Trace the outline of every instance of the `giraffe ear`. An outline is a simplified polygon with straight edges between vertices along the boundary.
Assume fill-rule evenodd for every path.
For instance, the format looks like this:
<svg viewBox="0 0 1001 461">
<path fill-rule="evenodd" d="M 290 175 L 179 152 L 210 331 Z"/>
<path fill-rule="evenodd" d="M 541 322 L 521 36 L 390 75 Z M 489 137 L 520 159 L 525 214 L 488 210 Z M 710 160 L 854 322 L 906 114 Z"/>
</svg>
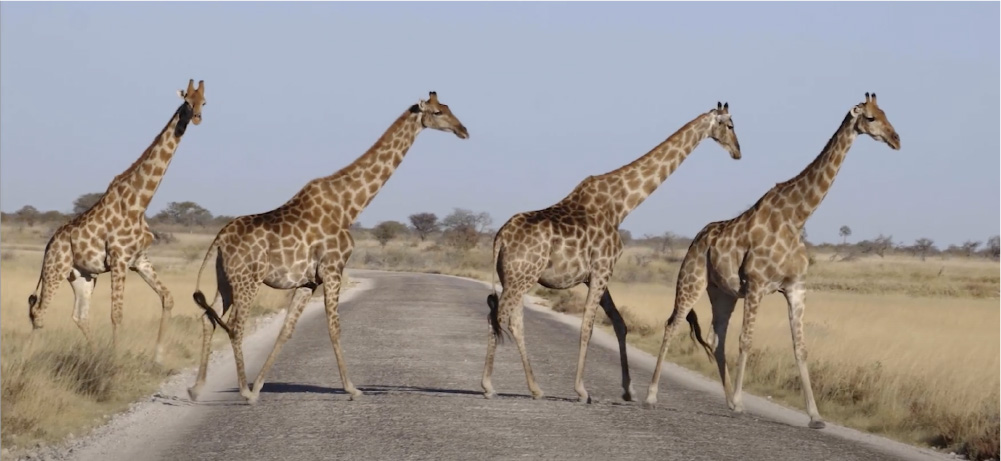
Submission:
<svg viewBox="0 0 1001 461">
<path fill-rule="evenodd" d="M 184 90 L 179 90 L 181 89 L 177 90 L 177 94 L 181 99 L 185 99 L 185 95 L 186 97 Z"/>
<path fill-rule="evenodd" d="M 425 100 L 421 99 L 418 100 L 417 106 L 421 112 L 425 111 L 427 106 L 427 102 Z"/>
</svg>

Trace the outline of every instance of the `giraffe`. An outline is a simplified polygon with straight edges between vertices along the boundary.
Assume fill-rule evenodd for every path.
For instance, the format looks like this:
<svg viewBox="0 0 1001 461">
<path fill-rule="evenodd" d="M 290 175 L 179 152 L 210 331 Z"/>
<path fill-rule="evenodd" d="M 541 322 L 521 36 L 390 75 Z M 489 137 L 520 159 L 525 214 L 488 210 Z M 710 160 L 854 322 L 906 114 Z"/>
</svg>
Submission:
<svg viewBox="0 0 1001 461">
<path fill-rule="evenodd" d="M 583 383 L 583 369 L 597 306 L 601 306 L 612 321 L 619 345 L 624 401 L 632 400 L 634 393 L 630 382 L 625 343 L 626 327 L 606 287 L 622 249 L 618 227 L 628 214 L 639 205 L 677 168 L 703 139 L 712 138 L 735 159 L 742 157 L 727 104 L 718 103 L 717 107 L 696 117 L 646 154 L 625 166 L 605 174 L 586 178 L 565 198 L 549 208 L 516 214 L 505 223 L 494 237 L 493 264 L 502 286 L 500 298 L 495 291 L 487 297 L 490 331 L 485 365 L 481 383 L 486 399 L 495 395 L 491 380 L 496 344 L 502 340 L 502 326 L 505 322 L 518 347 L 530 392 L 536 400 L 544 395 L 534 380 L 524 341 L 523 296 L 536 282 L 550 289 L 568 289 L 585 282 L 588 288 L 581 330 L 575 387 L 580 402 L 591 402 Z"/>
<path fill-rule="evenodd" d="M 865 101 L 853 107 L 822 151 L 800 174 L 785 182 L 779 183 L 762 196 L 755 205 L 731 220 L 709 223 L 696 235 L 682 263 L 677 279 L 675 305 L 671 317 L 666 321 L 663 341 L 646 401 L 648 407 L 656 404 L 661 367 L 679 320 L 686 315 L 690 323 L 695 320 L 693 308 L 705 288 L 712 306 L 713 317 L 709 343 L 716 343 L 715 349 L 695 336 L 715 358 L 729 408 L 742 413 L 742 383 L 751 341 L 756 313 L 763 296 L 779 291 L 787 300 L 795 359 L 798 367 L 811 428 L 820 429 L 826 426 L 816 407 L 806 363 L 807 353 L 803 330 L 803 318 L 805 307 L 805 279 L 809 262 L 801 236 L 802 227 L 827 194 L 848 151 L 859 134 L 866 134 L 896 150 L 900 150 L 900 137 L 877 104 L 876 94 L 865 93 Z M 736 387 L 732 389 L 724 349 L 728 324 L 738 298 L 744 298 L 744 318 L 740 336 Z"/>
<path fill-rule="evenodd" d="M 401 114 L 367 152 L 336 173 L 310 181 L 285 204 L 268 212 L 235 218 L 220 231 L 206 254 L 198 276 L 198 281 L 212 254 L 216 254 L 217 295 L 211 307 L 197 285 L 193 298 L 205 312 L 200 366 L 195 385 L 188 390 L 192 400 L 197 400 L 205 381 L 211 338 L 215 325 L 221 326 L 229 336 L 233 349 L 241 395 L 251 404 L 257 401 L 266 375 L 284 344 L 291 336 L 297 321 L 311 295 L 322 285 L 329 333 L 343 386 L 353 399 L 363 394 L 349 380 L 339 339 L 341 327 L 337 310 L 343 270 L 352 252 L 354 242 L 348 229 L 395 171 L 420 132 L 425 128 L 454 133 L 459 139 L 468 139 L 468 131 L 446 105 L 439 102 L 436 92 L 431 91 L 428 100 L 420 100 Z M 256 295 L 261 283 L 276 289 L 295 290 L 283 324 L 272 351 L 257 376 L 252 390 L 247 386 L 242 349 L 245 315 Z M 213 308 L 220 303 L 223 315 L 232 307 L 228 325 Z"/>
<path fill-rule="evenodd" d="M 112 180 L 103 196 L 89 209 L 57 229 L 46 245 L 40 277 L 34 293 L 29 296 L 29 316 L 35 331 L 43 327 L 43 315 L 64 277 L 69 280 L 75 296 L 73 318 L 87 341 L 93 346 L 88 319 L 90 300 L 98 274 L 111 272 L 111 312 L 113 347 L 117 347 L 118 327 L 122 320 L 126 271 L 133 270 L 161 297 L 162 313 L 154 353 L 154 363 L 162 360 L 163 341 L 173 304 L 172 295 L 159 279 L 146 253 L 154 238 L 146 221 L 145 212 L 163 177 L 189 123 L 200 124 L 205 103 L 203 80 L 195 87 L 191 79 L 186 90 L 177 90 L 183 102 L 154 141 L 131 166 Z"/>
</svg>

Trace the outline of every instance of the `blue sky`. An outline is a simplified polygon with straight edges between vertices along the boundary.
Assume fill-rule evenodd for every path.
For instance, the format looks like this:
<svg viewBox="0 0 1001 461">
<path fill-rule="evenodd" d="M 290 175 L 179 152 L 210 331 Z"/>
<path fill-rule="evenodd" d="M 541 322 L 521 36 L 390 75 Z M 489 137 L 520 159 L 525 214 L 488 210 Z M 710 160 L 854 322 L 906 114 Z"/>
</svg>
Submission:
<svg viewBox="0 0 1001 461">
<path fill-rule="evenodd" d="M 942 246 L 999 233 L 1000 77 L 998 3 L 297 3 L 2 3 L 0 11 L 0 209 L 12 212 L 24 205 L 68 211 L 78 194 L 102 190 L 142 152 L 180 104 L 174 92 L 192 78 L 206 81 L 204 122 L 188 131 L 150 208 L 151 215 L 172 201 L 194 200 L 216 214 L 240 215 L 266 211 L 283 203 L 310 179 L 332 173 L 362 154 L 401 112 L 433 89 L 470 130 L 470 140 L 431 130 L 420 135 L 406 159 L 360 219 L 365 226 L 427 210 L 444 217 L 454 206 L 491 213 L 496 228 L 516 212 L 545 208 L 563 198 L 582 178 L 617 168 L 643 154 L 719 100 L 729 101 L 744 158 L 736 162 L 712 141 L 704 142 L 670 178 L 622 224 L 636 235 L 672 232 L 692 236 L 707 222 L 734 217 L 775 184 L 795 175 L 818 154 L 849 109 L 872 90 L 902 138 L 902 150 L 895 151 L 867 137 L 858 139 L 825 202 L 806 224 L 811 241 L 838 241 L 838 227 L 849 224 L 855 241 L 884 233 L 903 243 L 927 236 Z"/>
</svg>

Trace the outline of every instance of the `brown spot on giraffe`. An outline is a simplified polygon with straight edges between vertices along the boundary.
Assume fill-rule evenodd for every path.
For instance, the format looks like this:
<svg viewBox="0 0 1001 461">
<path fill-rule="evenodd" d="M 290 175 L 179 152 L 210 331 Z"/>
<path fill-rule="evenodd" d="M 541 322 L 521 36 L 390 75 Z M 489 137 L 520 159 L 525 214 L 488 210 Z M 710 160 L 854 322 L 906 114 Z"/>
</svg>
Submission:
<svg viewBox="0 0 1001 461">
<path fill-rule="evenodd" d="M 153 359 L 157 362 L 161 360 L 163 339 L 173 303 L 172 295 L 159 280 L 146 254 L 147 246 L 135 244 L 150 232 L 143 216 L 148 201 L 139 201 L 147 192 L 150 197 L 161 179 L 181 137 L 177 132 L 189 123 L 193 114 L 197 114 L 199 121 L 204 98 L 204 84 L 200 81 L 197 90 L 190 80 L 187 91 L 181 93 L 183 102 L 154 141 L 133 164 L 112 180 L 102 198 L 92 207 L 57 229 L 50 239 L 43 257 L 42 270 L 35 291 L 29 298 L 29 316 L 34 329 L 42 328 L 44 314 L 62 280 L 68 279 L 75 294 L 73 317 L 88 342 L 92 343 L 88 321 L 89 303 L 97 275 L 111 271 L 111 313 L 113 344 L 117 345 L 118 329 L 124 305 L 124 293 L 125 271 L 130 269 L 138 273 L 161 298 L 162 312 Z M 155 158 L 155 152 L 162 152 L 167 158 Z M 162 166 L 158 175 L 152 165 Z M 173 147 L 165 149 L 164 142 L 171 142 Z M 138 209 L 138 213 L 128 213 L 129 209 Z"/>
<path fill-rule="evenodd" d="M 322 285 L 329 333 L 344 390 L 354 397 L 362 394 L 349 380 L 340 343 L 340 322 L 337 310 L 343 269 L 352 253 L 353 242 L 348 229 L 363 209 L 374 197 L 399 165 L 420 132 L 426 127 L 452 133 L 461 139 L 468 139 L 468 131 L 446 105 L 439 102 L 436 93 L 431 92 L 428 101 L 422 100 L 400 115 L 368 151 L 349 165 L 332 175 L 311 181 L 287 202 L 278 208 L 261 214 L 238 217 L 219 232 L 207 252 L 198 276 L 199 280 L 212 255 L 216 255 L 217 293 L 211 306 L 199 288 L 193 295 L 196 302 L 207 314 L 203 324 L 203 339 L 200 365 L 195 384 L 189 390 L 190 397 L 196 401 L 205 381 L 212 334 L 216 325 L 222 326 L 229 336 L 234 351 L 240 392 L 250 403 L 256 402 L 269 370 L 295 325 L 311 295 Z M 242 342 L 246 315 L 262 283 L 272 288 L 295 291 L 281 331 L 271 352 L 250 389 L 247 384 L 242 351 Z M 305 227 L 328 222 L 340 225 L 322 227 L 322 232 L 304 232 Z M 226 323 L 221 318 L 231 308 L 232 314 Z M 340 193 L 350 188 L 351 194 Z M 395 138 L 399 143 L 388 142 Z"/>
<path fill-rule="evenodd" d="M 694 238 L 679 270 L 674 311 L 666 323 L 658 361 L 646 401 L 649 406 L 656 403 L 659 380 L 668 345 L 682 319 L 698 324 L 693 308 L 703 290 L 707 291 L 712 307 L 712 331 L 708 343 L 715 343 L 714 353 L 728 405 L 734 411 L 743 412 L 742 386 L 757 310 L 763 296 L 779 291 L 787 300 L 795 354 L 811 428 L 823 428 L 825 424 L 819 415 L 813 394 L 806 362 L 806 345 L 804 340 L 802 319 L 805 308 L 805 284 L 808 262 L 800 231 L 829 189 L 848 151 L 859 134 L 866 134 L 896 150 L 900 148 L 900 137 L 877 104 L 875 94 L 866 94 L 865 101 L 853 107 L 820 154 L 797 176 L 770 189 L 754 206 L 732 220 L 709 223 Z M 740 338 L 737 374 L 732 384 L 725 356 L 725 341 L 730 318 L 738 298 L 744 298 L 744 316 Z M 821 198 L 808 203 L 791 199 L 795 197 Z M 722 258 L 715 256 L 724 253 L 737 253 L 735 258 Z M 762 240 L 758 234 L 760 229 L 767 234 Z"/>
<path fill-rule="evenodd" d="M 485 398 L 495 395 L 491 380 L 496 346 L 506 323 L 518 347 L 528 386 L 535 399 L 544 395 L 534 380 L 524 341 L 523 295 L 537 283 L 552 289 L 568 289 L 585 282 L 589 286 L 582 323 L 575 387 L 581 401 L 589 401 L 589 396 L 583 384 L 583 369 L 597 306 L 601 305 L 612 322 L 619 343 L 624 399 L 631 400 L 634 393 L 631 388 L 625 344 L 625 325 L 607 289 L 614 265 L 623 250 L 618 228 L 623 219 L 654 190 L 643 186 L 645 181 L 661 181 L 668 176 L 654 180 L 651 176 L 665 169 L 672 173 L 703 139 L 713 138 L 736 159 L 741 155 L 727 105 L 718 104 L 716 108 L 696 117 L 646 154 L 625 166 L 603 175 L 587 177 L 565 198 L 549 208 L 516 214 L 505 223 L 495 236 L 493 249 L 494 267 L 503 289 L 499 297 L 496 292 L 488 296 L 490 333 L 482 382 Z"/>
</svg>

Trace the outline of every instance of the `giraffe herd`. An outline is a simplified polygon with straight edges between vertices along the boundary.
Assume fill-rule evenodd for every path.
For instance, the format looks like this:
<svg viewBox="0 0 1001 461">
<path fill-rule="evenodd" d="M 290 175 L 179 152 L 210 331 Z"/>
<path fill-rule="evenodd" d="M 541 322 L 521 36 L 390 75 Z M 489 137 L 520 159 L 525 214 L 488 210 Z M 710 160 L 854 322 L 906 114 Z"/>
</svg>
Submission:
<svg viewBox="0 0 1001 461">
<path fill-rule="evenodd" d="M 350 381 L 340 341 L 338 303 L 344 269 L 355 245 L 349 228 L 394 172 L 422 130 L 429 128 L 467 139 L 468 130 L 434 92 L 405 110 L 367 152 L 334 174 L 309 181 L 297 194 L 275 210 L 235 218 L 220 230 L 207 251 L 197 278 L 212 261 L 218 283 L 211 304 L 198 286 L 192 298 L 204 312 L 202 349 L 196 381 L 188 393 L 196 401 L 206 380 L 212 334 L 218 325 L 228 334 L 234 353 L 240 392 L 248 403 L 256 403 L 268 372 L 292 332 L 309 299 L 322 286 L 328 329 L 343 387 L 352 399 L 363 394 Z M 734 219 L 709 223 L 694 237 L 678 273 L 674 310 L 665 323 L 663 341 L 644 405 L 656 405 L 661 366 L 680 319 L 685 318 L 696 340 L 716 362 L 729 409 L 742 413 L 742 386 L 757 310 L 763 296 L 779 291 L 787 300 L 793 345 L 811 428 L 824 428 L 810 385 L 803 328 L 807 258 L 800 230 L 828 192 L 847 153 L 857 136 L 864 133 L 898 151 L 901 139 L 877 104 L 876 94 L 866 93 L 864 101 L 852 107 L 824 149 L 799 175 L 770 189 L 751 207 Z M 545 209 L 514 214 L 496 233 L 493 246 L 493 268 L 503 290 L 487 296 L 487 351 L 481 383 L 485 398 L 496 395 L 491 382 L 496 346 L 507 332 L 516 342 L 532 398 L 544 396 L 532 373 L 524 338 L 523 297 L 534 284 L 561 290 L 587 285 L 574 387 L 580 402 L 592 401 L 582 382 L 587 351 L 598 305 L 612 322 L 619 346 L 624 401 L 635 400 L 626 351 L 626 327 L 607 287 L 622 251 L 619 224 L 667 179 L 702 141 L 710 137 L 736 160 L 742 156 L 727 103 L 697 116 L 646 154 L 614 171 L 585 178 L 564 199 Z M 93 345 L 88 320 L 90 298 L 99 274 L 111 272 L 112 343 L 116 345 L 124 304 L 124 283 L 127 269 L 138 273 L 162 299 L 162 314 L 152 360 L 162 360 L 163 341 L 174 302 L 169 289 L 160 282 L 146 252 L 154 240 L 144 214 L 189 124 L 199 125 L 205 103 L 204 82 L 190 80 L 186 90 L 177 91 L 183 102 L 154 141 L 130 167 L 114 178 L 97 204 L 59 228 L 46 245 L 38 286 L 29 299 L 29 316 L 34 331 L 43 327 L 43 315 L 62 279 L 69 280 L 75 296 L 73 318 L 89 344 Z M 250 388 L 245 374 L 242 344 L 247 313 L 262 283 L 272 288 L 294 291 L 283 326 L 268 357 Z M 738 298 L 745 299 L 736 376 L 732 383 L 726 362 L 725 343 L 729 322 Z M 712 327 L 704 340 L 693 307 L 705 289 L 712 307 Z"/>
</svg>

